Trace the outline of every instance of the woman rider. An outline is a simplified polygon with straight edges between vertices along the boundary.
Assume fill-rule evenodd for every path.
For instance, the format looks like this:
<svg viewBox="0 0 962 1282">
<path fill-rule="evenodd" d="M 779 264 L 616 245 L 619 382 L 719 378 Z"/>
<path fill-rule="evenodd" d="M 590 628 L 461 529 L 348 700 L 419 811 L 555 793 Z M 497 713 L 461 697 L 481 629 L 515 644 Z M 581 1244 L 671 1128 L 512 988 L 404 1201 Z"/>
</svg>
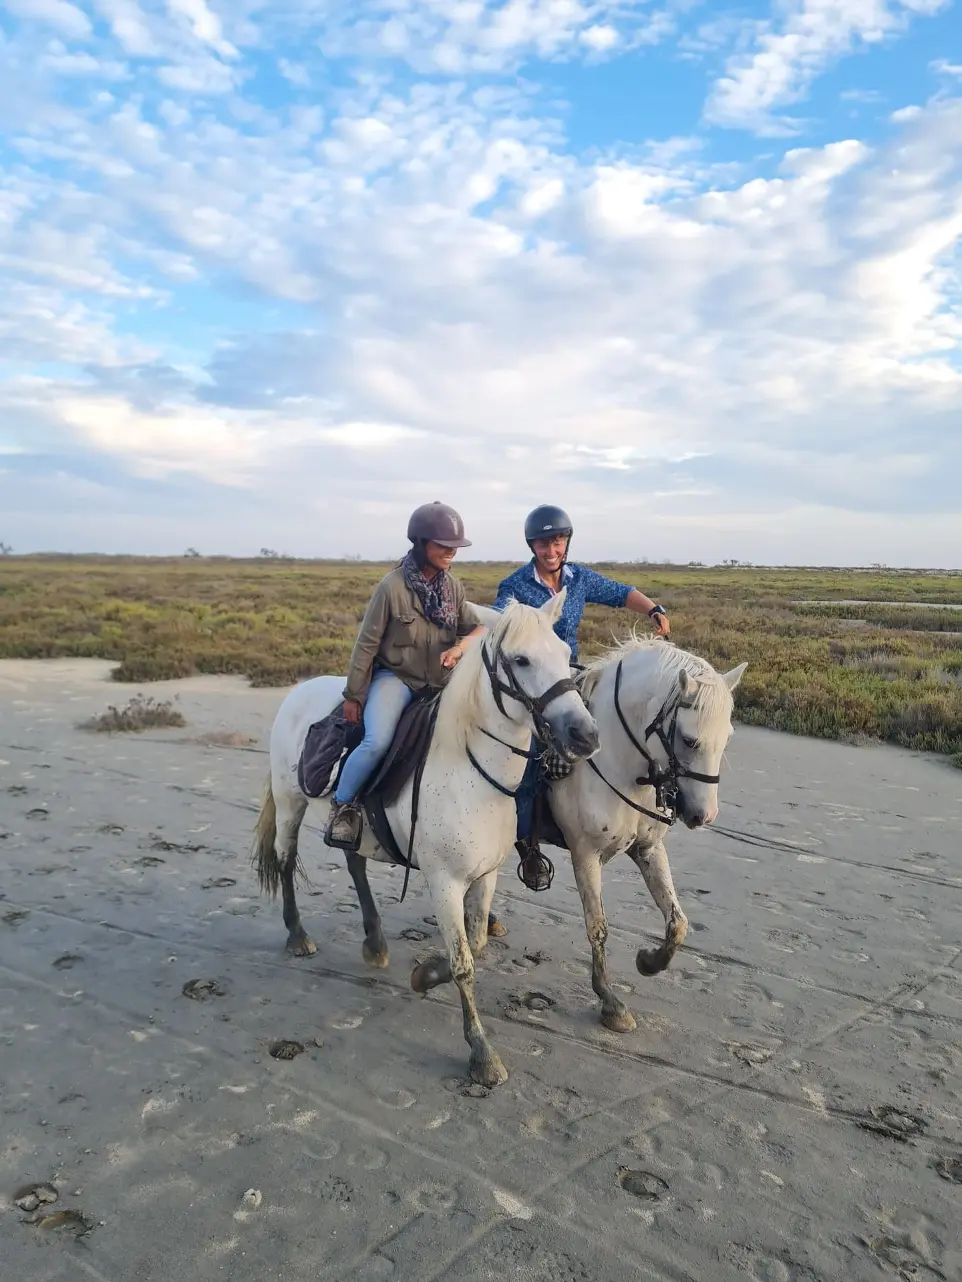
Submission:
<svg viewBox="0 0 962 1282">
<path fill-rule="evenodd" d="M 669 621 L 665 610 L 636 588 L 610 579 L 583 565 L 568 563 L 568 553 L 574 525 L 562 507 L 542 505 L 533 510 L 526 519 L 524 532 L 526 541 L 533 554 L 531 561 L 504 579 L 499 586 L 495 609 L 503 609 L 511 597 L 530 606 L 540 606 L 563 587 L 567 588 L 565 604 L 554 631 L 570 646 L 572 664 L 578 661 L 578 632 L 584 608 L 588 603 L 626 609 L 649 616 L 659 636 L 669 637 Z M 534 804 L 539 778 L 539 762 L 534 758 L 529 763 L 517 794 L 518 816 L 518 849 L 521 860 L 520 874 L 526 885 L 535 890 L 549 889 L 552 873 L 550 863 L 531 839 Z"/>
<path fill-rule="evenodd" d="M 465 642 L 482 632 L 460 582 L 448 571 L 458 549 L 472 545 L 464 536 L 463 520 L 453 508 L 438 502 L 419 507 L 410 518 L 407 535 L 413 546 L 403 561 L 377 585 L 365 613 L 352 654 L 344 697 L 343 712 L 345 720 L 355 725 L 363 720 L 364 739 L 347 757 L 334 795 L 325 840 L 328 845 L 356 848 L 361 828 L 358 796 L 390 746 L 400 718 L 415 692 L 428 688 L 441 688 L 462 656 Z"/>
</svg>

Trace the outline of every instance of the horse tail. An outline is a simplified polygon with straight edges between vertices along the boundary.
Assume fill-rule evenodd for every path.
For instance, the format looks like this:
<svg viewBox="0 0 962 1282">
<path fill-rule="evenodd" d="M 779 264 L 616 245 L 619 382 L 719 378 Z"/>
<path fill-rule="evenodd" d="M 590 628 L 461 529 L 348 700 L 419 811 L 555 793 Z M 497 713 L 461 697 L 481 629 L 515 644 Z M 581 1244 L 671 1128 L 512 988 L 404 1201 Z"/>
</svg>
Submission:
<svg viewBox="0 0 962 1282">
<path fill-rule="evenodd" d="M 264 791 L 263 803 L 255 827 L 251 858 L 251 863 L 256 869 L 261 890 L 272 897 L 276 897 L 280 886 L 281 868 L 276 852 L 276 805 L 269 776 Z"/>
</svg>

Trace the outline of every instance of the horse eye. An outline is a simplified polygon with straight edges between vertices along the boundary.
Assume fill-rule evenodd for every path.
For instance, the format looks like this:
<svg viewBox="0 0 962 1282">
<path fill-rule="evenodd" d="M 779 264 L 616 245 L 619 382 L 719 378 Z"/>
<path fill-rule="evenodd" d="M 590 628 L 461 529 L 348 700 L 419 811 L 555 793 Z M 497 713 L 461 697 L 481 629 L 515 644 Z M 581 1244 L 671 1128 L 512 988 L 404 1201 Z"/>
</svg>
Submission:
<svg viewBox="0 0 962 1282">
<path fill-rule="evenodd" d="M 694 739 L 687 736 L 682 736 L 682 740 L 685 747 L 690 750 L 693 750 L 697 748 L 698 743 L 697 739 Z"/>
<path fill-rule="evenodd" d="M 513 664 L 518 667 L 524 668 L 530 666 L 530 659 L 523 655 L 519 655 L 512 660 Z"/>
</svg>

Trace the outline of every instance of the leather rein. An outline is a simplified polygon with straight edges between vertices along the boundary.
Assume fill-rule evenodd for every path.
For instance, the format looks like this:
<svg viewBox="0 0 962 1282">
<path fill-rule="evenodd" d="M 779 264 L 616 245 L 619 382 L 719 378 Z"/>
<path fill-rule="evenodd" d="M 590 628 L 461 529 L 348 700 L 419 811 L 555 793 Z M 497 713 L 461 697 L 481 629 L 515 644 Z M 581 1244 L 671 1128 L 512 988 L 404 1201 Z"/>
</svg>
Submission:
<svg viewBox="0 0 962 1282">
<path fill-rule="evenodd" d="M 575 681 L 569 678 L 561 678 L 539 696 L 533 698 L 522 688 L 512 666 L 504 655 L 499 642 L 492 657 L 486 642 L 482 642 L 482 662 L 487 673 L 494 698 L 500 712 L 510 721 L 504 702 L 505 697 L 518 701 L 532 717 L 535 737 L 543 748 L 555 747 L 551 728 L 544 714 L 548 705 L 563 694 L 579 691 Z M 477 760 L 470 748 L 466 747 L 467 756 L 473 767 L 490 785 L 504 796 L 515 797 L 517 790 L 506 787 L 488 773 Z M 541 751 L 531 751 L 515 747 L 482 727 L 481 732 L 508 749 L 513 754 L 529 760 L 541 755 Z M 506 680 L 500 674 L 499 667 L 503 670 Z"/>
<path fill-rule="evenodd" d="M 623 660 L 619 660 L 616 670 L 614 689 L 614 707 L 622 727 L 631 744 L 647 763 L 648 773 L 635 779 L 636 786 L 654 787 L 656 810 L 649 809 L 628 797 L 606 778 L 593 759 L 588 759 L 587 764 L 602 781 L 629 807 L 648 818 L 670 827 L 677 818 L 678 783 L 682 777 L 709 784 L 718 784 L 720 775 L 711 776 L 691 770 L 678 760 L 674 745 L 679 710 L 693 705 L 683 701 L 680 691 L 676 688 L 668 695 L 660 710 L 646 728 L 641 743 L 632 731 L 621 707 L 620 696 L 623 671 Z M 668 766 L 660 766 L 645 746 L 652 736 L 658 737 L 667 757 Z"/>
</svg>

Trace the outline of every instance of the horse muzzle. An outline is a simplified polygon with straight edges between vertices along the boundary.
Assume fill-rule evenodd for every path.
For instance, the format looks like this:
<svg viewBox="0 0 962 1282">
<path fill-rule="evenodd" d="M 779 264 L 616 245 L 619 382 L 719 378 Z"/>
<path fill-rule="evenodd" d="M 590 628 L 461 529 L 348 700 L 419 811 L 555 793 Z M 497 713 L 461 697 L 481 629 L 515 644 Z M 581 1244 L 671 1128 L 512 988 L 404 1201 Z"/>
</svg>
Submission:
<svg viewBox="0 0 962 1282">
<path fill-rule="evenodd" d="M 580 717 L 567 716 L 551 727 L 555 745 L 559 751 L 571 760 L 576 760 L 592 757 L 600 748 L 600 739 L 598 729 L 594 719 L 589 715 Z"/>
</svg>

